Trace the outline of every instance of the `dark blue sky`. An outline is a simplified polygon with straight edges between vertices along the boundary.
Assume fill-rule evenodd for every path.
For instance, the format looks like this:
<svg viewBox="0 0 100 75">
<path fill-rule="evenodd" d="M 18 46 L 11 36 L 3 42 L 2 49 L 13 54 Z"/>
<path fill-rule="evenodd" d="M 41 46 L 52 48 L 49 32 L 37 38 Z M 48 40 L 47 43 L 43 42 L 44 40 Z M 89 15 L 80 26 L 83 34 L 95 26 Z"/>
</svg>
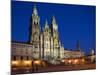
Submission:
<svg viewBox="0 0 100 75">
<path fill-rule="evenodd" d="M 79 40 L 81 45 L 81 49 L 87 53 L 89 52 L 89 48 L 91 48 L 95 49 L 95 41 L 96 43 L 95 37 L 96 33 L 95 35 L 95 13 L 96 7 L 94 6 L 90 6 L 76 5 L 62 4 L 58 4 L 42 3 L 27 2 L 17 1 L 12 1 L 12 7 L 11 5 L 12 11 L 11 16 L 12 20 L 12 24 L 11 33 L 12 41 L 27 42 L 29 39 L 29 32 L 30 22 L 30 18 L 32 14 L 32 9 L 33 11 L 34 4 L 36 4 L 38 12 L 38 14 L 40 17 L 40 26 L 44 27 L 45 21 L 47 19 L 50 26 L 51 21 L 51 17 L 54 15 L 56 19 L 56 21 L 58 25 L 59 36 L 61 41 L 64 45 L 65 49 L 76 49 L 76 44 L 77 40 Z"/>
</svg>

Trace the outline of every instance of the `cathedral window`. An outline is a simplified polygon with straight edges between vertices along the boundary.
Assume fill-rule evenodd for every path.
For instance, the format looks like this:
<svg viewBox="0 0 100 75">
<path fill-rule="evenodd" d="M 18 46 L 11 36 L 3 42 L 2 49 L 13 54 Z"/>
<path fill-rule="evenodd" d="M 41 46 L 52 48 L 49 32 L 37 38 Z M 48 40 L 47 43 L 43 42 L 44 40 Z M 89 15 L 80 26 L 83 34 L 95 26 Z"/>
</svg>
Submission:
<svg viewBox="0 0 100 75">
<path fill-rule="evenodd" d="M 26 54 L 28 54 L 28 52 L 26 50 Z"/>
<path fill-rule="evenodd" d="M 35 48 L 38 48 L 36 45 Z"/>
<path fill-rule="evenodd" d="M 16 60 L 16 56 L 13 56 L 13 60 Z"/>
<path fill-rule="evenodd" d="M 23 56 L 21 56 L 20 59 L 23 60 Z"/>
<path fill-rule="evenodd" d="M 28 61 L 28 57 L 27 55 L 27 59 Z"/>
</svg>

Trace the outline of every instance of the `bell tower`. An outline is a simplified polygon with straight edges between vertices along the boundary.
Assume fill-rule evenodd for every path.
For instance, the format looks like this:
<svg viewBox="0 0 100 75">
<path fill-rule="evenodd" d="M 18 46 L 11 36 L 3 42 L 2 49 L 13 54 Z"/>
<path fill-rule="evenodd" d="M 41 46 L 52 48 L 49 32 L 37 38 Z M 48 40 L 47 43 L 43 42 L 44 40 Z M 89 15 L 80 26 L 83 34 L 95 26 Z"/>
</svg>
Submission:
<svg viewBox="0 0 100 75">
<path fill-rule="evenodd" d="M 31 19 L 31 33 L 30 40 L 30 44 L 33 44 L 35 49 L 35 53 L 34 51 L 35 55 L 34 56 L 36 59 L 39 58 L 39 44 L 40 38 L 39 40 L 40 36 L 39 37 L 40 33 L 40 25 L 39 27 L 40 23 L 40 19 L 38 15 L 37 8 L 36 10 L 36 6 L 35 4 L 33 11 Z"/>
<path fill-rule="evenodd" d="M 57 25 L 55 17 L 53 15 L 51 25 L 52 26 L 51 30 L 52 28 L 51 32 L 52 30 L 53 42 L 53 47 L 54 55 L 54 59 L 58 59 L 59 57 L 59 43 L 58 30 L 58 25 Z"/>
</svg>

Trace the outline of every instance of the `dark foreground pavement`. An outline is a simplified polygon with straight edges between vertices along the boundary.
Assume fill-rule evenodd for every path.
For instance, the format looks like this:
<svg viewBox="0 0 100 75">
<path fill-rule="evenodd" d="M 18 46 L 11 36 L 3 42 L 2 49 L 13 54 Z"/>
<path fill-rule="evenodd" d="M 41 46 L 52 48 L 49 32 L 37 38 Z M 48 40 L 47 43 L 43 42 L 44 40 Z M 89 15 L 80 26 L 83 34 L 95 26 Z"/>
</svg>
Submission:
<svg viewBox="0 0 100 75">
<path fill-rule="evenodd" d="M 83 70 L 96 69 L 96 64 L 85 64 L 81 65 L 68 65 L 64 66 L 66 65 L 62 66 L 51 66 L 49 67 L 39 68 L 36 70 L 31 70 L 33 69 L 27 70 L 18 70 L 14 72 L 13 70 L 12 75 L 15 75 L 17 72 L 17 74 L 21 74 L 25 73 L 23 74 L 28 73 L 38 73 L 49 72 L 53 72 L 66 71 L 70 71 L 79 70 Z"/>
<path fill-rule="evenodd" d="M 96 69 L 96 65 L 94 64 L 86 64 L 82 65 L 72 65 L 60 66 L 54 66 L 53 68 L 53 66 L 46 68 L 41 69 L 35 72 L 41 73 L 42 72 L 51 72 L 64 71 L 70 71 L 79 70 L 83 70 Z"/>
</svg>

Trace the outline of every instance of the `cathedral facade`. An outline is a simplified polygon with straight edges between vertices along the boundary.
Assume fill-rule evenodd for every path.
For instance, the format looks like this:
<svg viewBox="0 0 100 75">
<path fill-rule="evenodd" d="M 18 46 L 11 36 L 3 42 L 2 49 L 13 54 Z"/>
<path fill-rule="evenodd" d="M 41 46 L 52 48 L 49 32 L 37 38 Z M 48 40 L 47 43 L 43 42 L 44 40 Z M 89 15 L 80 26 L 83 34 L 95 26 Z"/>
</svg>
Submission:
<svg viewBox="0 0 100 75">
<path fill-rule="evenodd" d="M 59 60 L 64 57 L 64 49 L 62 45 L 61 47 L 61 44 L 59 40 L 58 27 L 58 25 L 57 25 L 55 17 L 53 15 L 51 22 L 51 26 L 50 28 L 46 19 L 45 25 L 43 29 L 44 30 L 41 30 L 40 21 L 40 16 L 39 18 L 38 13 L 35 5 L 34 7 L 31 20 L 32 21 L 31 26 L 31 31 L 30 36 L 31 34 L 30 39 L 30 44 L 34 45 L 35 49 L 35 55 L 34 55 L 35 57 L 33 58 L 37 59 L 41 59 L 46 60 L 52 62 L 54 61 L 52 60 Z"/>
</svg>

